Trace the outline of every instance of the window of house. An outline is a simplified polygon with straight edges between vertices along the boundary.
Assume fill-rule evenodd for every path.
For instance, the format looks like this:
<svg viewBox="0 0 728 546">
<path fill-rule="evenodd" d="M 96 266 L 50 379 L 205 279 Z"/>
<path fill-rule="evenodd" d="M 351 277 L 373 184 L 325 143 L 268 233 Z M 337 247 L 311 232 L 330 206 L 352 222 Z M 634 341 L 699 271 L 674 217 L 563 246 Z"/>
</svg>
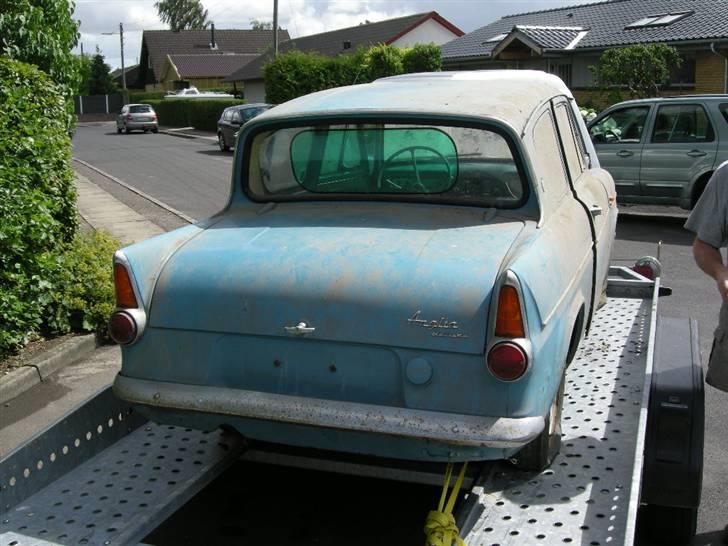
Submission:
<svg viewBox="0 0 728 546">
<path fill-rule="evenodd" d="M 625 30 L 663 26 L 668 26 L 693 14 L 692 10 L 691 11 L 676 12 L 651 15 L 640 19 L 631 23 L 625 27 Z"/>
<path fill-rule="evenodd" d="M 571 86 L 572 82 L 572 67 L 571 63 L 561 63 L 557 64 L 551 64 L 551 73 L 557 76 L 569 87 Z"/>
<path fill-rule="evenodd" d="M 681 66 L 672 69 L 669 78 L 669 85 L 674 87 L 687 86 L 694 86 L 696 79 L 696 60 L 693 58 L 683 58 Z"/>
<path fill-rule="evenodd" d="M 652 136 L 652 143 L 676 143 L 711 142 L 715 139 L 714 131 L 706 112 L 701 105 L 686 104 L 661 106 L 658 110 Z"/>
</svg>

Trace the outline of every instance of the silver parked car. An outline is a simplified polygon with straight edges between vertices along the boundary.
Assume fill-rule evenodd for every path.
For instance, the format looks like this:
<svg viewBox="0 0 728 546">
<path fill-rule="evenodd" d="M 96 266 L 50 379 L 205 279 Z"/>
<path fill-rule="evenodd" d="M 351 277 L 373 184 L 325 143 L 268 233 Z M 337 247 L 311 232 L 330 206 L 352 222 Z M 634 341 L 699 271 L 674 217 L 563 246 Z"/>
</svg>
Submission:
<svg viewBox="0 0 728 546">
<path fill-rule="evenodd" d="M 147 104 L 128 104 L 122 108 L 116 119 L 117 133 L 125 132 L 129 133 L 133 130 L 143 130 L 145 133 L 150 130 L 156 134 L 158 131 L 158 123 L 157 116 L 153 108 Z"/>
<path fill-rule="evenodd" d="M 635 100 L 619 103 L 606 110 L 589 123 L 589 131 L 602 166 L 611 173 L 615 181 L 620 202 L 649 203 L 676 205 L 689 209 L 694 205 L 716 167 L 728 159 L 728 95 L 695 95 L 678 97 Z"/>
</svg>

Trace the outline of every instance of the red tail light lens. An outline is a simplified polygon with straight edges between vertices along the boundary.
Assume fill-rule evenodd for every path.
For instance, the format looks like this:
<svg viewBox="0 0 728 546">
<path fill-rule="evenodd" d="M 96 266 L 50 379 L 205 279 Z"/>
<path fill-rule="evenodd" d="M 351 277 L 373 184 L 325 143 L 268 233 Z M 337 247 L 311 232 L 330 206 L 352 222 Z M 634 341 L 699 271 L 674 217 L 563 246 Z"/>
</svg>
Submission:
<svg viewBox="0 0 728 546">
<path fill-rule="evenodd" d="M 488 368 L 495 377 L 504 381 L 514 381 L 521 377 L 526 371 L 528 362 L 525 353 L 517 344 L 506 342 L 494 346 L 488 354 L 487 361 Z"/>
<path fill-rule="evenodd" d="M 131 315 L 122 311 L 118 311 L 113 313 L 109 321 L 108 330 L 111 337 L 116 343 L 123 345 L 133 342 L 137 336 L 137 326 L 136 322 Z"/>
<path fill-rule="evenodd" d="M 498 301 L 498 305 L 495 330 L 495 336 L 509 338 L 521 338 L 525 337 L 525 333 L 521 308 L 518 292 L 515 287 L 508 285 L 504 285 L 500 290 Z"/>
<path fill-rule="evenodd" d="M 131 114 L 128 114 L 127 116 L 127 120 L 132 120 L 133 118 Z"/>
<path fill-rule="evenodd" d="M 136 299 L 129 274 L 126 268 L 121 263 L 114 263 L 114 278 L 116 301 L 117 307 L 124 308 L 138 308 L 138 303 Z"/>
</svg>

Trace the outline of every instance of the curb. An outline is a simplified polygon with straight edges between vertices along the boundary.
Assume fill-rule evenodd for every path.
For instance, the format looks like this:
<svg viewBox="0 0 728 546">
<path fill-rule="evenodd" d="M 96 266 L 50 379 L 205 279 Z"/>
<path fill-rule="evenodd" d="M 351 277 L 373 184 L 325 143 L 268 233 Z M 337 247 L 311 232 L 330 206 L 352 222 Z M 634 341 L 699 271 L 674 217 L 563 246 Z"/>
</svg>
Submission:
<svg viewBox="0 0 728 546">
<path fill-rule="evenodd" d="M 44 381 L 51 375 L 61 369 L 91 354 L 97 348 L 96 337 L 93 333 L 74 337 L 38 355 L 26 364 L 11 372 L 0 381 L 0 404 L 4 404 L 34 386 Z"/>
<path fill-rule="evenodd" d="M 206 140 L 211 142 L 217 140 L 214 136 L 198 135 L 171 130 L 163 129 L 159 129 L 159 133 L 167 135 L 181 138 L 192 139 L 199 139 Z"/>
</svg>

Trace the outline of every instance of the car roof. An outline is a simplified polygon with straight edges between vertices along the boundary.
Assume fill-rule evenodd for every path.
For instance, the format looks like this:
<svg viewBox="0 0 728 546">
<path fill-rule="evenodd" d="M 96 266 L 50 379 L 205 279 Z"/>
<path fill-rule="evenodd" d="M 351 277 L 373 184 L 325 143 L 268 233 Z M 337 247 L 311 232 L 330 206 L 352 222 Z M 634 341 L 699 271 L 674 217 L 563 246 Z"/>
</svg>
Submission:
<svg viewBox="0 0 728 546">
<path fill-rule="evenodd" d="M 527 122 L 534 110 L 547 100 L 558 95 L 572 96 L 565 84 L 557 77 L 540 71 L 520 70 L 485 70 L 481 71 L 441 72 L 410 74 L 379 79 L 372 83 L 331 89 L 304 96 L 279 105 L 257 117 L 257 121 L 328 112 L 354 113 L 387 112 L 446 114 L 458 116 L 476 116 L 495 119 L 505 122 L 520 132 Z"/>
<path fill-rule="evenodd" d="M 131 103 L 124 106 L 130 107 L 133 106 L 146 106 L 151 108 L 151 105 L 142 103 Z"/>
<path fill-rule="evenodd" d="M 635 104 L 633 105 L 667 102 L 685 102 L 708 101 L 717 101 L 728 102 L 728 94 L 695 94 L 691 95 L 682 95 L 636 99 L 629 100 L 620 102 L 609 108 L 619 106 L 628 105 Z"/>
<path fill-rule="evenodd" d="M 245 109 L 255 107 L 269 107 L 273 106 L 273 105 L 266 103 L 245 103 L 247 104 L 236 105 L 226 108 L 225 110 L 241 109 Z"/>
</svg>

